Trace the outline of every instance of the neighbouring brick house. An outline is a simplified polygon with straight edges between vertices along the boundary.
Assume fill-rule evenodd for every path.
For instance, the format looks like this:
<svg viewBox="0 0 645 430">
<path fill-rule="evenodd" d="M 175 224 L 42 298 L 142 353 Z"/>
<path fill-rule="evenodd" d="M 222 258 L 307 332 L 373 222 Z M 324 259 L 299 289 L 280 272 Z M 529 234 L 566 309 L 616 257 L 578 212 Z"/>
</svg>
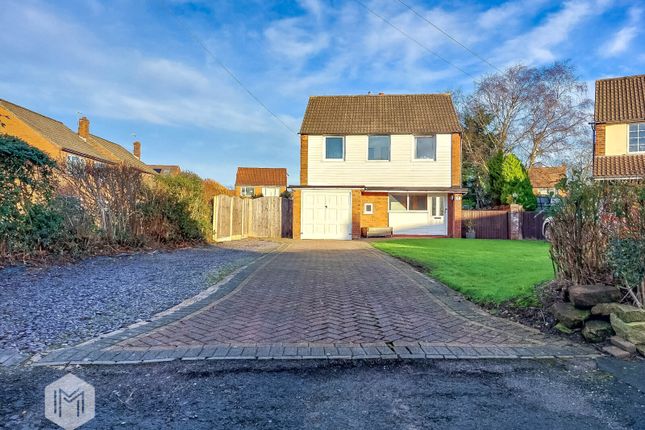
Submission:
<svg viewBox="0 0 645 430">
<path fill-rule="evenodd" d="M 537 196 L 549 196 L 556 195 L 559 193 L 555 186 L 565 177 L 567 169 L 565 164 L 560 166 L 555 166 L 551 167 L 547 166 L 536 166 L 528 169 L 528 175 L 533 189 L 533 193 Z"/>
<path fill-rule="evenodd" d="M 598 180 L 624 180 L 645 178 L 645 75 L 640 75 L 600 80 L 596 81 L 595 94 L 594 130 L 594 146 L 593 177 Z"/>
<path fill-rule="evenodd" d="M 237 170 L 235 186 L 235 194 L 244 197 L 250 197 L 262 195 L 266 197 L 273 196 L 278 196 L 287 189 L 287 168 L 263 168 L 239 167 Z"/>
<path fill-rule="evenodd" d="M 445 94 L 389 95 L 380 94 L 349 96 L 310 96 L 300 131 L 300 185 L 293 185 L 293 237 L 303 239 L 350 239 L 360 237 L 362 229 L 387 227 L 393 229 L 394 234 L 461 237 L 462 186 L 461 173 L 461 129 L 450 95 Z"/>
<path fill-rule="evenodd" d="M 80 118 L 77 132 L 74 132 L 61 122 L 35 112 L 7 101 L 0 99 L 0 132 L 20 138 L 30 145 L 40 149 L 59 162 L 64 163 L 76 162 L 99 163 L 110 165 L 124 164 L 137 169 L 144 173 L 155 174 L 153 170 L 140 160 L 140 142 L 134 142 L 134 154 L 128 151 L 120 145 L 90 133 L 90 121 L 84 117 Z"/>
</svg>

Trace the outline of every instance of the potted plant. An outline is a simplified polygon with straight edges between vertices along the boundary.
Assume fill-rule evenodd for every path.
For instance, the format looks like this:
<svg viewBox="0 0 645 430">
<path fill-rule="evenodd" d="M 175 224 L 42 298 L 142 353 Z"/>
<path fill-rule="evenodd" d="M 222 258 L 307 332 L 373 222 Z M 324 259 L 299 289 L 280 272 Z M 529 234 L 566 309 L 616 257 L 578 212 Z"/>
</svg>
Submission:
<svg viewBox="0 0 645 430">
<path fill-rule="evenodd" d="M 476 239 L 475 224 L 473 219 L 469 219 L 465 221 L 466 233 L 466 238 L 471 239 Z"/>
</svg>

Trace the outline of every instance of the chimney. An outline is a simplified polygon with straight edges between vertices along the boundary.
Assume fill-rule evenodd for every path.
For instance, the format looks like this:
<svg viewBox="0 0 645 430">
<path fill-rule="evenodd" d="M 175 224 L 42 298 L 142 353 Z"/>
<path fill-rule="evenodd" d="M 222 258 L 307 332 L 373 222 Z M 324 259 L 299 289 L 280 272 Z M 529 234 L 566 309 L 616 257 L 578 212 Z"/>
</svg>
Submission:
<svg viewBox="0 0 645 430">
<path fill-rule="evenodd" d="M 79 119 L 78 128 L 78 135 L 84 139 L 87 139 L 89 136 L 89 120 L 84 116 Z"/>
<path fill-rule="evenodd" d="M 133 154 L 137 159 L 141 159 L 141 144 L 139 141 L 135 141 L 133 144 Z"/>
</svg>

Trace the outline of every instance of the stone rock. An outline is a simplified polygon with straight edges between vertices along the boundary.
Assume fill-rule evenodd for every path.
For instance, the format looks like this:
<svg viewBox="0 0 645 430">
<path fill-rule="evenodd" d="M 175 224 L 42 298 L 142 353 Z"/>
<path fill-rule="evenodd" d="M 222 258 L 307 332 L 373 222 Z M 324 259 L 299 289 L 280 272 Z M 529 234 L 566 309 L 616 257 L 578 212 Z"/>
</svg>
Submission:
<svg viewBox="0 0 645 430">
<path fill-rule="evenodd" d="M 641 355 L 645 357 L 645 344 L 639 344 L 641 345 L 636 345 L 637 350 Z"/>
<path fill-rule="evenodd" d="M 622 320 L 615 314 L 610 314 L 610 321 L 613 328 L 617 335 L 635 344 L 645 344 L 645 322 L 633 322 L 629 323 Z"/>
<path fill-rule="evenodd" d="M 631 353 L 635 353 L 637 349 L 636 347 L 637 346 L 632 343 L 618 336 L 611 336 L 610 341 L 613 345 L 618 347 L 626 351 Z"/>
<path fill-rule="evenodd" d="M 645 322 L 645 309 L 643 309 L 628 305 L 621 305 L 614 313 L 623 321 L 628 323 L 639 322 Z"/>
<path fill-rule="evenodd" d="M 614 302 L 610 303 L 601 303 L 596 305 L 591 308 L 592 315 L 601 316 L 605 316 L 609 317 L 610 313 L 615 313 L 624 305 L 617 303 Z"/>
<path fill-rule="evenodd" d="M 570 334 L 575 333 L 573 332 L 575 331 L 570 328 L 559 322 L 553 327 L 556 329 L 561 332 L 565 334 Z"/>
<path fill-rule="evenodd" d="M 594 284 L 592 285 L 575 285 L 570 287 L 568 291 L 570 300 L 573 302 L 576 307 L 583 308 L 590 308 L 598 304 L 614 302 L 620 299 L 620 290 L 614 286 L 599 284 Z"/>
<path fill-rule="evenodd" d="M 631 357 L 631 353 L 630 353 L 619 348 L 615 346 L 607 346 L 603 348 L 603 351 L 617 358 L 626 359 L 630 357 Z"/>
<path fill-rule="evenodd" d="M 589 310 L 576 309 L 571 303 L 558 302 L 552 305 L 550 309 L 558 321 L 569 328 L 577 328 L 582 326 L 584 321 L 588 319 L 591 315 Z"/>
<path fill-rule="evenodd" d="M 588 342 L 595 343 L 601 342 L 613 335 L 614 332 L 610 323 L 606 321 L 602 320 L 587 320 L 582 331 L 582 335 Z"/>
</svg>

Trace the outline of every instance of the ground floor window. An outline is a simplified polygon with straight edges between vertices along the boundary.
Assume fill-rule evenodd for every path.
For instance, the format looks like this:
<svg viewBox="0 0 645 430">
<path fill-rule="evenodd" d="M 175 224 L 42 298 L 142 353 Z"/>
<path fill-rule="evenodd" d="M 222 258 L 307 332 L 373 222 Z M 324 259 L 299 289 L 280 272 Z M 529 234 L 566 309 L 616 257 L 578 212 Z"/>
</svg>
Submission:
<svg viewBox="0 0 645 430">
<path fill-rule="evenodd" d="M 245 187 L 241 187 L 241 196 L 246 197 L 250 197 L 254 196 L 254 187 L 250 186 L 243 186 Z"/>
<path fill-rule="evenodd" d="M 280 188 L 278 187 L 263 187 L 262 190 L 262 195 L 266 197 L 268 197 L 279 196 L 280 192 L 279 193 Z"/>
<path fill-rule="evenodd" d="M 389 196 L 389 210 L 394 212 L 417 211 L 428 211 L 428 203 L 427 194 L 413 193 L 391 193 Z"/>
</svg>

